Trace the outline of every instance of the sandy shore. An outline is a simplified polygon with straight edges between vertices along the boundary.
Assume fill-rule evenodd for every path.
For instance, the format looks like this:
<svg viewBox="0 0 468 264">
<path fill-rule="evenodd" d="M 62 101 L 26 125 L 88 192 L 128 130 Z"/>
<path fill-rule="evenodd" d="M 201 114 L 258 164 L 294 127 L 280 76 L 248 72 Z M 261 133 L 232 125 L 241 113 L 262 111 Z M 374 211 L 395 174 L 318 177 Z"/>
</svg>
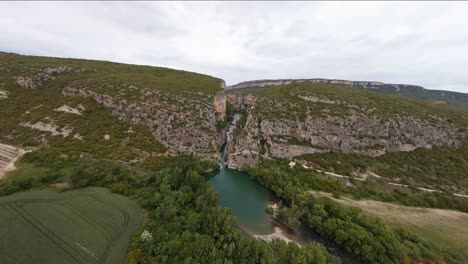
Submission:
<svg viewBox="0 0 468 264">
<path fill-rule="evenodd" d="M 270 223 L 272 227 L 272 233 L 264 235 L 257 234 L 241 226 L 241 229 L 251 236 L 258 240 L 261 240 L 266 242 L 270 242 L 274 239 L 279 239 L 285 241 L 287 244 L 292 242 L 298 245 L 299 247 L 306 242 L 291 230 L 283 226 L 279 223 L 272 217 L 270 215 Z M 270 208 L 277 209 L 277 199 L 271 193 L 268 198 L 267 205 Z"/>
<path fill-rule="evenodd" d="M 270 234 L 266 235 L 254 235 L 255 238 L 259 240 L 264 240 L 262 241 L 270 242 L 274 239 L 280 239 L 288 243 L 292 242 L 297 244 L 300 248 L 301 246 L 299 243 L 288 238 L 281 228 L 276 226 L 275 228 L 274 226 L 274 232 Z"/>
</svg>

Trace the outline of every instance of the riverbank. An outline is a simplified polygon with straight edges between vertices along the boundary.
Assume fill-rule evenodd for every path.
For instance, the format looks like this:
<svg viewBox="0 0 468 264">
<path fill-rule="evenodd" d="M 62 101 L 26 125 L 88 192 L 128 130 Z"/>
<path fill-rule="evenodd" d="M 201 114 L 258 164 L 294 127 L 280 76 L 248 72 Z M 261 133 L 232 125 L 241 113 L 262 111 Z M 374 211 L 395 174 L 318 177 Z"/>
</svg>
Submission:
<svg viewBox="0 0 468 264">
<path fill-rule="evenodd" d="M 270 222 L 272 229 L 272 233 L 265 235 L 258 234 L 252 233 L 250 235 L 255 238 L 259 240 L 264 240 L 262 241 L 270 242 L 274 239 L 279 239 L 284 241 L 287 243 L 294 243 L 300 247 L 304 244 L 308 242 L 306 238 L 303 237 L 299 234 L 289 228 L 286 227 L 279 222 L 273 217 L 269 215 Z M 266 207 L 275 209 L 279 206 L 277 204 L 278 200 L 270 191 Z"/>
<path fill-rule="evenodd" d="M 270 242 L 275 239 L 279 239 L 284 241 L 287 243 L 295 243 L 300 247 L 302 246 L 298 242 L 291 240 L 284 234 L 282 229 L 279 227 L 274 227 L 274 231 L 272 234 L 266 235 L 253 235 L 256 239 L 261 240 L 268 242 Z"/>
</svg>

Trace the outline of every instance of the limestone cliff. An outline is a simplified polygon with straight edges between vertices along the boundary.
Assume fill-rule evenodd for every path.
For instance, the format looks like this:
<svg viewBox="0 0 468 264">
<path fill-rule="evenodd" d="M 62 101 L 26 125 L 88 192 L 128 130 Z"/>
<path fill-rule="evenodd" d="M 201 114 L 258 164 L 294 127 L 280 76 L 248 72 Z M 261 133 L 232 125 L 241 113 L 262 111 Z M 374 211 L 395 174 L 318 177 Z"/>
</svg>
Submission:
<svg viewBox="0 0 468 264">
<path fill-rule="evenodd" d="M 214 96 L 213 103 L 214 110 L 218 115 L 218 119 L 220 120 L 224 120 L 226 117 L 226 97 L 223 92 L 222 94 L 218 94 Z"/>
<path fill-rule="evenodd" d="M 249 94 L 244 95 L 232 94 L 227 94 L 226 97 L 226 101 L 230 103 L 234 108 L 239 109 L 246 109 L 255 105 L 256 103 L 257 97 L 254 96 Z"/>
<path fill-rule="evenodd" d="M 351 94 L 339 99 L 320 95 L 320 88 L 313 94 L 302 91 L 294 91 L 294 88 L 287 87 L 284 96 L 270 96 L 280 90 L 269 90 L 255 96 L 247 93 L 239 93 L 229 94 L 228 99 L 234 107 L 246 109 L 245 123 L 239 122 L 236 129 L 240 132 L 235 133 L 229 147 L 228 166 L 232 168 L 239 168 L 255 165 L 260 158 L 291 158 L 305 154 L 312 153 L 330 152 L 357 153 L 373 156 L 378 156 L 389 152 L 406 151 L 411 151 L 417 148 L 431 148 L 435 146 L 447 145 L 456 148 L 461 144 L 460 139 L 465 136 L 464 125 L 454 123 L 447 117 L 433 113 L 426 115 L 417 115 L 418 111 L 406 115 L 400 112 L 389 115 L 382 115 L 370 102 L 360 105 L 353 103 Z M 392 106 L 386 101 L 386 107 Z M 331 90 L 335 87 L 325 87 Z"/>
<path fill-rule="evenodd" d="M 98 103 L 112 110 L 112 114 L 120 117 L 121 119 L 134 124 L 142 125 L 148 127 L 156 139 L 165 145 L 171 153 L 193 153 L 203 157 L 216 158 L 216 153 L 223 141 L 223 133 L 217 129 L 217 121 L 224 118 L 225 112 L 222 108 L 222 104 L 215 103 L 215 108 L 209 102 L 219 100 L 220 96 L 209 97 L 205 99 L 189 98 L 169 95 L 156 91 L 146 91 L 143 89 L 136 89 L 144 95 L 145 100 L 130 102 L 124 98 L 117 95 L 102 94 L 83 88 L 74 88 L 69 86 L 63 89 L 62 95 L 67 96 L 78 96 L 91 97 Z"/>
</svg>

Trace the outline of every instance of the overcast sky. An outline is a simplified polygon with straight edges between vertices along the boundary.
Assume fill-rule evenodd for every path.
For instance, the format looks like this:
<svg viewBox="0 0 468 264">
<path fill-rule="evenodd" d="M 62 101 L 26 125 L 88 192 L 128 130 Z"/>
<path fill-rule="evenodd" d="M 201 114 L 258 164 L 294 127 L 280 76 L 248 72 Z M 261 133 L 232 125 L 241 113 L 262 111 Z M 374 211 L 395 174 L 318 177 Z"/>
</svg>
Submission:
<svg viewBox="0 0 468 264">
<path fill-rule="evenodd" d="M 183 3 L 159 2 L 0 2 L 0 50 L 22 54 L 97 59 L 168 67 L 204 73 L 222 78 L 230 85 L 241 81 L 270 78 L 331 78 L 355 80 L 372 80 L 393 83 L 418 84 L 430 89 L 440 89 L 468 92 L 468 2 L 355 2 L 351 3 L 325 2 L 219 2 L 187 2 Z"/>
</svg>

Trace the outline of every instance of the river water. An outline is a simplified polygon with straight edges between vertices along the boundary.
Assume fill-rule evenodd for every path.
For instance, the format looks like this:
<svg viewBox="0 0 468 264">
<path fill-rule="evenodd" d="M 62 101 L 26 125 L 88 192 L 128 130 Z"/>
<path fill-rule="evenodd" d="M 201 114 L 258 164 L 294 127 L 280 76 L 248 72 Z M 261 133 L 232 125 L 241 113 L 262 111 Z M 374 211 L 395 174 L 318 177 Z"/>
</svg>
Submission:
<svg viewBox="0 0 468 264">
<path fill-rule="evenodd" d="M 273 233 L 276 228 L 280 228 L 283 234 L 288 239 L 300 245 L 313 241 L 320 243 L 326 246 L 330 253 L 340 258 L 343 263 L 356 263 L 350 256 L 325 241 L 315 232 L 303 224 L 295 230 L 289 230 L 280 226 L 276 225 L 274 221 L 265 211 L 269 203 L 271 204 L 276 203 L 277 200 L 271 192 L 257 181 L 244 172 L 227 168 L 225 164 L 227 153 L 227 148 L 225 143 L 222 148 L 222 152 L 219 171 L 212 175 L 208 176 L 208 180 L 219 194 L 219 202 L 222 207 L 229 208 L 236 217 L 238 226 L 242 230 L 244 235 L 250 236 L 259 235 L 267 235 Z M 228 129 L 227 136 L 228 142 L 238 119 L 235 117 L 233 122 Z"/>
<path fill-rule="evenodd" d="M 219 202 L 222 207 L 230 208 L 237 219 L 239 224 L 244 231 L 259 234 L 268 234 L 272 232 L 272 227 L 269 216 L 265 211 L 268 200 L 268 190 L 257 182 L 249 177 L 249 175 L 244 172 L 223 167 L 218 173 L 210 177 L 209 180 L 218 193 L 219 195 Z"/>
</svg>

